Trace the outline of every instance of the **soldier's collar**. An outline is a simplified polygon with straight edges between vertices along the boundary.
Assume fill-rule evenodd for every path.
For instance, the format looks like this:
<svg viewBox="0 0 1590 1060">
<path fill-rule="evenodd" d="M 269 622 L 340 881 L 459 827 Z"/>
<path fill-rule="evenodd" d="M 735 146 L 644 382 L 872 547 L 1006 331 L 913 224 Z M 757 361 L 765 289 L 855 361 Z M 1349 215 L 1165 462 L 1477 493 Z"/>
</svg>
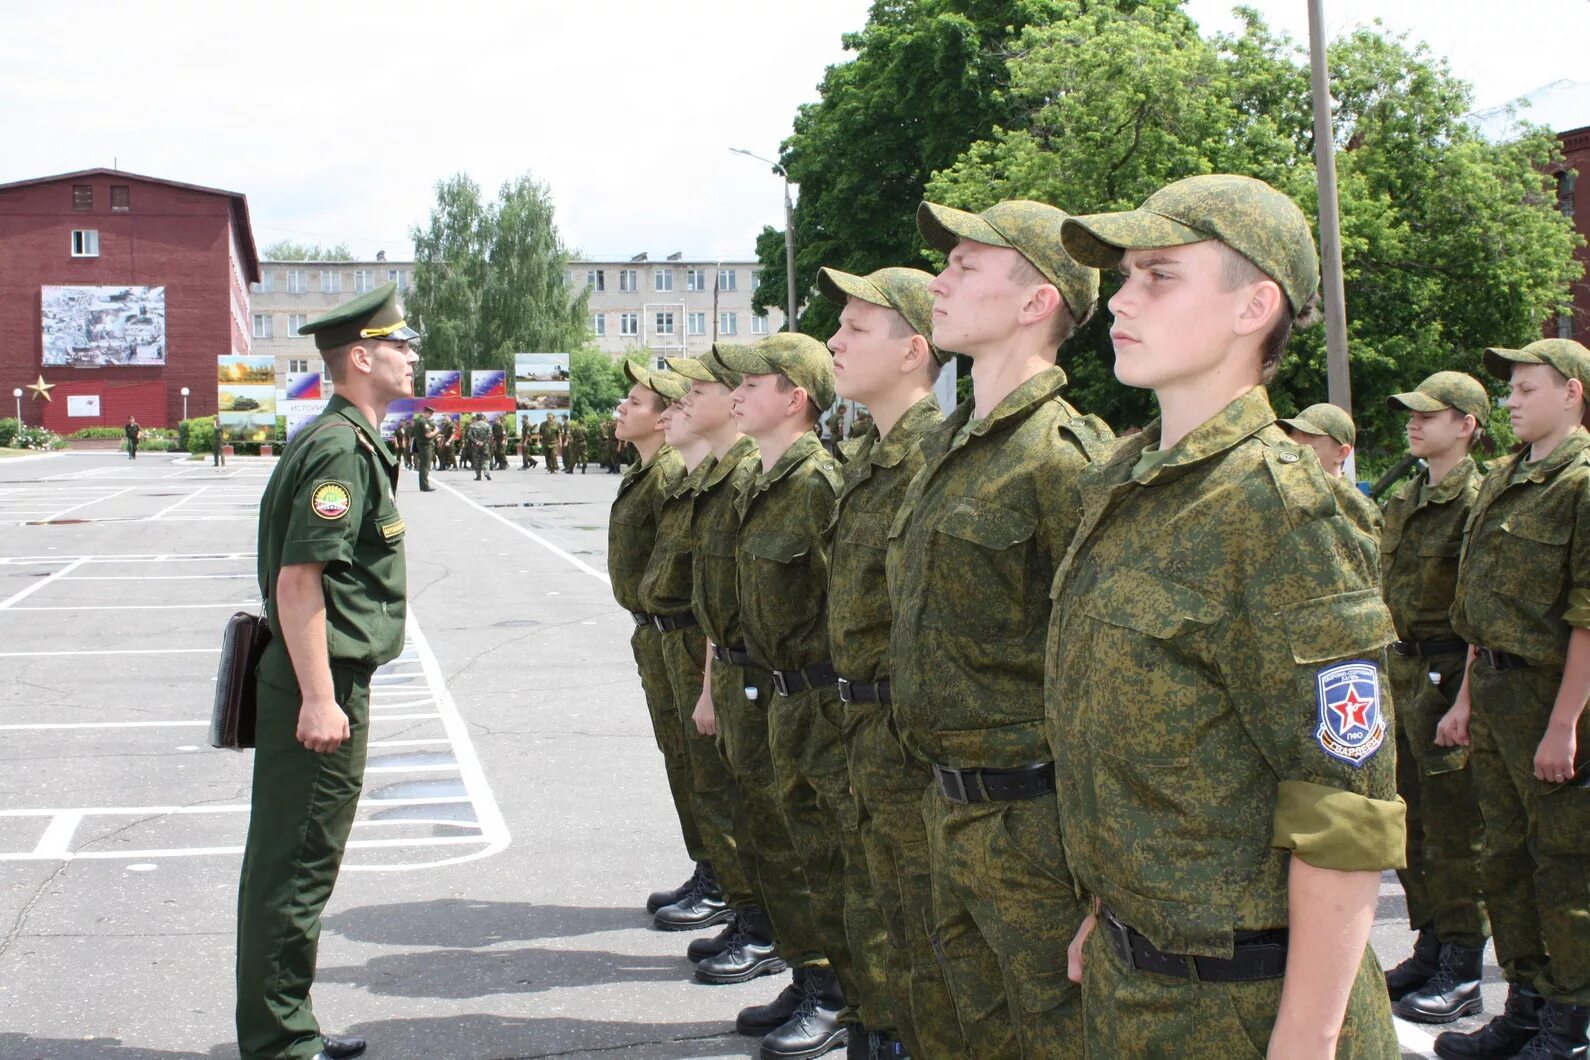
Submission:
<svg viewBox="0 0 1590 1060">
<path fill-rule="evenodd" d="M 1539 483 L 1550 477 L 1580 455 L 1590 444 L 1590 434 L 1582 426 L 1576 428 L 1545 457 L 1534 465 L 1526 476 L 1524 481 Z M 1529 450 L 1525 448 L 1514 459 L 1526 462 Z"/>
<path fill-rule="evenodd" d="M 1477 465 L 1472 456 L 1466 454 L 1463 459 L 1449 471 L 1439 484 L 1430 487 L 1422 502 L 1426 505 L 1446 504 L 1462 493 L 1478 470 Z M 1410 483 L 1416 492 L 1423 490 L 1428 482 L 1428 468 Z"/>
<path fill-rule="evenodd" d="M 800 435 L 778 459 L 772 467 L 760 473 L 756 484 L 759 489 L 764 488 L 786 476 L 815 453 L 822 450 L 821 440 L 814 432 L 808 431 Z"/>
<path fill-rule="evenodd" d="M 757 448 L 755 441 L 748 436 L 741 436 L 716 464 L 700 488 L 704 491 L 712 489 L 730 475 L 746 460 L 756 458 Z"/>
<path fill-rule="evenodd" d="M 1024 414 L 1040 403 L 1059 394 L 1067 382 L 1067 375 L 1056 365 L 1044 369 L 1014 389 L 985 417 L 970 429 L 969 436 L 982 436 L 1001 428 L 1006 421 Z M 951 436 L 970 418 L 975 405 L 975 397 L 963 403 L 951 418 L 956 421 Z"/>
<path fill-rule="evenodd" d="M 1262 385 L 1251 388 L 1180 440 L 1167 454 L 1164 460 L 1144 469 L 1140 475 L 1133 475 L 1132 470 L 1144 449 L 1159 443 L 1162 433 L 1162 420 L 1156 419 L 1137 436 L 1129 439 L 1117 447 L 1105 466 L 1115 468 L 1124 463 L 1126 467 L 1126 476 L 1145 484 L 1172 480 L 1193 466 L 1232 448 L 1275 422 L 1274 410 L 1268 400 L 1266 389 Z"/>
<path fill-rule="evenodd" d="M 909 408 L 894 425 L 887 436 L 879 438 L 876 422 L 863 437 L 869 448 L 857 453 L 859 458 L 863 451 L 874 465 L 887 468 L 894 467 L 919 445 L 924 435 L 942 421 L 936 395 L 930 393 Z"/>
</svg>

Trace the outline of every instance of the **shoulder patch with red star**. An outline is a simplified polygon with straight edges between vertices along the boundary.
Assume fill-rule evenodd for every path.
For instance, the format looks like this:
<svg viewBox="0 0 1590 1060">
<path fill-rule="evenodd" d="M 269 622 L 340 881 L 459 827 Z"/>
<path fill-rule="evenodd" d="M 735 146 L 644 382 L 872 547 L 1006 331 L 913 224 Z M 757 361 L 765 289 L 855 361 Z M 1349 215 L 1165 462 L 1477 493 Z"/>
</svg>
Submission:
<svg viewBox="0 0 1590 1060">
<path fill-rule="evenodd" d="M 1316 676 L 1318 723 L 1315 738 L 1326 754 L 1359 769 L 1376 754 L 1384 742 L 1387 730 L 1378 666 L 1368 660 L 1352 660 L 1321 669 Z"/>
</svg>

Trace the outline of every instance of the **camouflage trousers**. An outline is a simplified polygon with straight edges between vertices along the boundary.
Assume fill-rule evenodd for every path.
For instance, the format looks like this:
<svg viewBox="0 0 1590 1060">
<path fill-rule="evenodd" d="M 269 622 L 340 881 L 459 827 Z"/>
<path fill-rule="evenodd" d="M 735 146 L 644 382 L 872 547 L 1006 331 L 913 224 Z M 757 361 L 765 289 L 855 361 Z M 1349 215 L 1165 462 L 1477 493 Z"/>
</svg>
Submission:
<svg viewBox="0 0 1590 1060">
<path fill-rule="evenodd" d="M 834 688 L 810 689 L 790 696 L 774 695 L 767 711 L 776 796 L 809 887 L 814 924 L 823 950 L 834 969 L 854 1017 L 869 1028 L 892 1028 L 895 1022 L 887 1004 L 883 967 L 886 931 L 875 901 L 859 830 L 856 801 L 852 795 L 843 728 L 844 706 Z"/>
<path fill-rule="evenodd" d="M 801 864 L 776 797 L 773 763 L 769 745 L 767 703 L 775 695 L 770 672 L 714 660 L 711 687 L 718 728 L 717 744 L 741 796 L 733 803 L 733 831 L 741 863 L 774 929 L 780 955 L 793 967 L 826 963 L 827 957 L 812 919 L 811 897 Z"/>
<path fill-rule="evenodd" d="M 1067 978 L 1067 948 L 1088 911 L 1071 878 L 1060 839 L 1056 796 L 960 805 L 946 799 L 936 785 L 928 789 L 921 804 L 929 838 L 936 915 L 933 933 L 969 1050 L 979 1060 L 1076 1060 L 1084 1055 L 1080 989 Z"/>
<path fill-rule="evenodd" d="M 662 646 L 689 773 L 691 815 L 696 824 L 701 841 L 730 906 L 737 909 L 759 904 L 747 872 L 742 866 L 733 831 L 733 807 L 741 796 L 717 748 L 715 738 L 699 733 L 692 718 L 702 688 L 706 638 L 698 625 L 661 634 Z"/>
<path fill-rule="evenodd" d="M 691 774 L 683 731 L 679 725 L 675 696 L 663 647 L 663 635 L 651 626 L 636 627 L 631 637 L 631 644 L 641 681 L 657 745 L 663 756 L 666 779 L 688 856 L 694 861 L 708 860 L 710 856 L 701 836 L 692 811 Z"/>
<path fill-rule="evenodd" d="M 1084 949 L 1083 995 L 1086 1018 L 1087 1056 L 1093 1060 L 1262 1060 L 1266 1055 L 1284 981 L 1280 979 L 1241 983 L 1203 982 L 1130 969 L 1114 950 L 1101 929 L 1091 932 Z M 1350 993 L 1336 1060 L 1397 1060 L 1401 1055 L 1382 971 L 1372 952 L 1367 949 Z"/>
<path fill-rule="evenodd" d="M 1407 805 L 1407 868 L 1398 872 L 1407 898 L 1410 926 L 1417 931 L 1432 926 L 1441 941 L 1481 949 L 1490 932 L 1478 874 L 1484 831 L 1468 765 L 1469 753 L 1467 747 L 1445 748 L 1434 745 L 1435 730 L 1461 683 L 1464 653 L 1460 652 L 1422 658 L 1392 655 L 1390 671 L 1395 709 L 1398 789 Z M 1439 685 L 1431 680 L 1431 673 L 1440 675 Z"/>
<path fill-rule="evenodd" d="M 1477 660 L 1471 668 L 1471 770 L 1485 829 L 1485 846 L 1480 868 L 1499 961 L 1509 982 L 1530 982 L 1549 1000 L 1573 1004 L 1590 1004 L 1590 814 L 1590 794 L 1585 769 L 1565 784 L 1548 784 L 1533 777 L 1533 763 L 1562 678 L 1562 670 L 1531 667 L 1498 672 Z M 1577 731 L 1578 763 L 1584 763 L 1590 746 L 1590 712 L 1580 717 Z"/>
<path fill-rule="evenodd" d="M 923 792 L 932 782 L 930 769 L 904 749 L 896 732 L 888 705 L 850 704 L 845 719 L 850 778 L 857 805 L 859 829 L 876 903 L 889 937 L 882 966 L 895 1026 L 878 1028 L 895 1031 L 913 1060 L 955 1060 L 969 1056 L 945 976 L 933 948 L 933 917 L 932 878 L 927 834 L 922 815 Z M 997 964 L 988 950 L 989 975 L 998 976 Z"/>
</svg>

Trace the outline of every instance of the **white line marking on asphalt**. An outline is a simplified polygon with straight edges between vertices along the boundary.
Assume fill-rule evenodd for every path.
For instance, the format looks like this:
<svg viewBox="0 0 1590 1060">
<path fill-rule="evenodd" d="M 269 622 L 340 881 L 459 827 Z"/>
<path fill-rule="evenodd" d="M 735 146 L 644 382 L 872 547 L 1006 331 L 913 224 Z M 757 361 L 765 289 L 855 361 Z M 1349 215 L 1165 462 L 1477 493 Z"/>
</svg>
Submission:
<svg viewBox="0 0 1590 1060">
<path fill-rule="evenodd" d="M 105 576 L 87 575 L 78 575 L 69 579 L 73 581 L 140 581 L 203 580 L 248 579 L 258 577 L 253 573 L 222 573 L 218 574 L 182 575 Z"/>
<path fill-rule="evenodd" d="M 158 521 L 168 513 L 183 505 L 206 491 L 209 486 L 201 486 L 196 490 L 186 495 L 181 499 L 164 508 L 148 517 L 146 521 Z"/>
<path fill-rule="evenodd" d="M 35 858 L 61 858 L 69 853 L 71 839 L 82 819 L 81 813 L 64 813 L 53 818 L 42 834 L 32 853 Z"/>
<path fill-rule="evenodd" d="M 1399 1043 L 1403 1049 L 1412 1051 L 1423 1057 L 1434 1057 L 1434 1037 L 1425 1031 L 1402 1019 L 1393 1017 Z"/>
<path fill-rule="evenodd" d="M 260 601 L 256 599 L 251 601 L 215 602 L 210 603 L 178 604 L 86 605 L 22 607 L 13 607 L 8 609 L 15 611 L 44 612 L 61 611 L 115 611 L 130 610 L 147 611 L 216 608 L 251 608 L 259 606 Z"/>
<path fill-rule="evenodd" d="M 220 654 L 220 647 L 208 648 L 144 649 L 51 651 L 19 652 L 0 652 L 0 658 L 33 657 L 93 656 L 164 654 L 189 654 L 193 653 Z"/>
<path fill-rule="evenodd" d="M 81 730 L 135 728 L 184 727 L 206 727 L 211 723 L 205 719 L 192 721 L 149 721 L 109 722 L 14 724 L 0 724 L 0 731 L 34 731 Z"/>
<path fill-rule="evenodd" d="M 534 541 L 580 570 L 610 585 L 610 580 L 607 574 L 596 569 L 534 532 L 481 505 L 444 482 L 437 482 L 439 486 L 475 509 L 516 532 Z"/>
<path fill-rule="evenodd" d="M 86 562 L 86 558 L 79 558 L 58 570 L 0 602 L 0 611 L 11 608 L 19 601 L 36 592 L 52 582 L 65 576 Z"/>
<path fill-rule="evenodd" d="M 0 809 L 0 818 L 56 817 L 65 814 L 74 814 L 84 817 L 109 816 L 133 816 L 203 815 L 229 813 L 247 813 L 251 808 L 250 803 L 229 803 L 225 804 L 202 804 L 186 806 L 78 807 L 27 809 Z M 384 808 L 406 806 L 441 805 L 469 803 L 469 796 L 445 796 L 379 799 L 364 798 L 359 802 L 361 806 Z"/>
<path fill-rule="evenodd" d="M 120 490 L 114 491 L 100 497 L 90 499 L 61 510 L 45 518 L 42 522 L 50 522 L 72 512 L 92 504 L 111 499 L 130 492 L 137 487 L 130 486 Z"/>
</svg>

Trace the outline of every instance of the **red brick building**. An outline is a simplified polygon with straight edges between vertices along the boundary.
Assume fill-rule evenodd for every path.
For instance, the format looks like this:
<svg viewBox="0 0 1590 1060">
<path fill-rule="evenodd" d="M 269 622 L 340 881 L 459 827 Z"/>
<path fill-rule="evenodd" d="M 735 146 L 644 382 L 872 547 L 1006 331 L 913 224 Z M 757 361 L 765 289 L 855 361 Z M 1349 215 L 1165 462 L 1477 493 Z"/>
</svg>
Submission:
<svg viewBox="0 0 1590 1060">
<path fill-rule="evenodd" d="M 260 280 L 259 263 L 245 198 L 242 194 L 101 168 L 0 185 L 0 416 L 13 415 L 12 391 L 42 378 L 53 385 L 48 402 L 24 389 L 23 420 L 64 434 L 86 426 L 121 425 L 133 414 L 144 426 L 174 426 L 183 414 L 182 387 L 191 389 L 187 407 L 190 417 L 216 412 L 216 356 L 250 352 L 249 284 Z"/>
<path fill-rule="evenodd" d="M 1547 322 L 1544 331 L 1548 337 L 1572 338 L 1584 343 L 1590 343 L 1590 125 L 1557 133 L 1564 153 L 1564 163 L 1555 171 L 1559 208 L 1573 220 L 1576 230 L 1587 242 L 1575 251 L 1576 258 L 1587 267 L 1585 275 L 1572 284 L 1572 312 Z"/>
</svg>

